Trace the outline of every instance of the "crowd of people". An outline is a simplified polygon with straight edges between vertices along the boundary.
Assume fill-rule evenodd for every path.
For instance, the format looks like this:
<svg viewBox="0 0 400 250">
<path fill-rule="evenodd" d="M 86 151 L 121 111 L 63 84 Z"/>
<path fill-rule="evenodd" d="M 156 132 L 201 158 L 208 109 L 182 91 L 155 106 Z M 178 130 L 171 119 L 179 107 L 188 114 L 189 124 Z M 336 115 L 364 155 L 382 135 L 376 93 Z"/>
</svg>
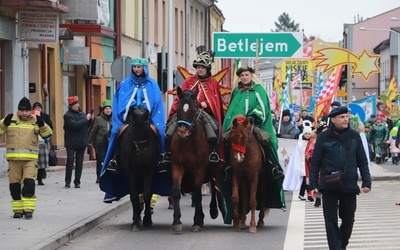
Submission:
<svg viewBox="0 0 400 250">
<path fill-rule="evenodd" d="M 223 102 L 219 88 L 219 83 L 211 74 L 213 54 L 210 50 L 198 55 L 192 63 L 197 72 L 186 79 L 182 86 L 182 90 L 198 91 L 197 100 L 199 105 L 211 118 L 213 126 L 217 128 L 217 139 L 212 141 L 213 149 L 209 157 L 210 163 L 216 163 L 225 171 L 229 166 L 228 152 L 229 132 L 233 119 L 239 115 L 244 115 L 254 127 L 260 141 L 268 155 L 269 162 L 264 163 L 266 167 L 276 167 L 278 172 L 283 172 L 278 156 L 278 138 L 297 139 L 297 144 L 285 173 L 286 177 L 282 175 L 271 176 L 275 183 L 272 191 L 277 199 L 272 202 L 272 208 L 286 208 L 283 190 L 299 191 L 298 199 L 303 200 L 315 201 L 314 206 L 323 206 L 328 241 L 330 249 L 345 249 L 351 235 L 356 207 L 356 195 L 361 192 L 368 193 L 371 188 L 371 179 L 369 171 L 369 160 L 376 161 L 379 165 L 391 158 L 396 166 L 399 162 L 400 121 L 394 116 L 372 115 L 370 120 L 364 123 L 352 119 L 351 110 L 343 106 L 337 101 L 332 102 L 330 113 L 315 121 L 305 107 L 291 114 L 289 108 L 279 113 L 272 112 L 268 95 L 263 87 L 253 81 L 254 68 L 242 67 L 235 72 L 241 81 L 232 91 L 227 111 L 223 110 Z M 94 118 L 91 113 L 86 114 L 81 110 L 78 96 L 68 97 L 68 109 L 64 116 L 64 139 L 67 156 L 65 175 L 65 188 L 70 188 L 72 182 L 76 188 L 80 189 L 84 155 L 89 144 L 96 150 L 96 182 L 105 193 L 104 202 L 111 202 L 124 196 L 130 192 L 117 187 L 121 185 L 118 175 L 118 130 L 129 118 L 129 110 L 131 106 L 142 106 L 150 111 L 150 121 L 158 130 L 160 158 L 157 170 L 161 173 L 166 171 L 166 166 L 174 157 L 169 151 L 169 140 L 166 125 L 173 123 L 178 97 L 176 97 L 165 121 L 164 104 L 159 86 L 149 75 L 147 60 L 142 58 L 132 58 L 131 75 L 120 83 L 112 100 L 103 100 L 98 117 Z M 32 107 L 28 98 L 22 98 L 19 104 L 17 113 L 8 115 L 0 121 L 0 135 L 7 134 L 6 155 L 9 165 L 9 178 L 14 218 L 31 218 L 36 205 L 35 186 L 35 178 L 40 186 L 44 184 L 53 125 L 48 114 L 43 112 L 41 103 L 35 102 Z M 341 189 L 332 191 L 326 183 L 324 177 L 340 171 L 345 182 Z M 221 191 L 227 211 L 225 222 L 230 223 L 233 216 L 229 213 L 230 201 L 230 189 L 223 185 L 228 185 L 221 180 Z M 19 128 L 27 131 L 18 137 L 10 136 L 14 133 L 21 133 Z M 359 176 L 362 181 L 361 188 L 356 184 Z M 338 226 L 338 211 L 343 224 Z M 75 176 L 71 175 L 75 164 Z"/>
</svg>

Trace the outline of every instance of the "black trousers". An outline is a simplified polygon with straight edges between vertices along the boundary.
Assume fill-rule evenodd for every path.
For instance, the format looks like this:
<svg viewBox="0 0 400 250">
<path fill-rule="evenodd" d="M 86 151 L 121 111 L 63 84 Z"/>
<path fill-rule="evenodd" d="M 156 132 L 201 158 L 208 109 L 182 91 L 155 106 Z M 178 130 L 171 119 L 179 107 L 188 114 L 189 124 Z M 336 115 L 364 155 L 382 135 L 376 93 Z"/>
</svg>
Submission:
<svg viewBox="0 0 400 250">
<path fill-rule="evenodd" d="M 74 158 L 75 160 L 75 175 L 74 184 L 76 185 L 81 183 L 80 181 L 82 173 L 84 155 L 86 148 L 81 148 L 77 149 L 71 148 L 66 148 L 67 154 L 66 170 L 65 181 L 66 184 L 71 184 L 73 166 L 74 164 Z"/>
<path fill-rule="evenodd" d="M 101 178 L 100 177 L 102 167 L 105 156 L 105 152 L 104 148 L 102 144 L 96 144 L 96 149 L 95 147 L 96 153 L 96 171 L 97 179 Z"/>
<path fill-rule="evenodd" d="M 356 193 L 348 193 L 337 191 L 326 190 L 322 192 L 323 208 L 324 218 L 327 237 L 329 248 L 331 250 L 339 250 L 347 246 L 352 233 L 356 208 Z M 339 228 L 338 224 L 338 214 L 342 221 L 342 222 Z"/>
</svg>

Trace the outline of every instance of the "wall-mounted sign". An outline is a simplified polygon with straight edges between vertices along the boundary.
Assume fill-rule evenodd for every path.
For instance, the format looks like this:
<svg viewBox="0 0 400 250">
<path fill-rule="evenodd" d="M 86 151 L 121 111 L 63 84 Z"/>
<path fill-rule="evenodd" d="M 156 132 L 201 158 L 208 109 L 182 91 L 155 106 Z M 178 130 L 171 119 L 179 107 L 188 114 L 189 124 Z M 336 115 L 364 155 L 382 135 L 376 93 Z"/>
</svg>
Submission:
<svg viewBox="0 0 400 250">
<path fill-rule="evenodd" d="M 59 42 L 58 30 L 59 24 L 59 18 L 58 13 L 54 12 L 47 12 L 25 11 L 18 11 L 18 28 L 19 32 L 18 37 L 18 42 L 25 43 L 56 44 Z"/>
<path fill-rule="evenodd" d="M 64 50 L 63 57 L 64 57 L 63 62 L 64 64 L 73 65 L 89 65 L 90 61 L 90 48 L 88 47 L 63 47 L 63 52 Z"/>
</svg>

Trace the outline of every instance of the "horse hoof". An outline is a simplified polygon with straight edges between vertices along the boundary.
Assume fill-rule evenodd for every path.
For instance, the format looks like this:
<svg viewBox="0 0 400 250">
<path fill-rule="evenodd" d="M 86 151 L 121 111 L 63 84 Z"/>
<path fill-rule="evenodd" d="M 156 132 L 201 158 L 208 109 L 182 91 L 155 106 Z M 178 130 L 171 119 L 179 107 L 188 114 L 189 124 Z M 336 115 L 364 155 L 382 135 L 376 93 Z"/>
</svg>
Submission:
<svg viewBox="0 0 400 250">
<path fill-rule="evenodd" d="M 202 227 L 198 225 L 193 225 L 191 231 L 194 232 L 198 232 L 202 231 Z"/>
<path fill-rule="evenodd" d="M 173 232 L 181 232 L 183 227 L 183 225 L 181 224 L 176 224 L 178 225 L 173 225 L 172 228 L 173 228 Z"/>
<path fill-rule="evenodd" d="M 218 216 L 218 210 L 217 209 L 213 210 L 210 209 L 210 216 L 212 219 L 216 219 Z"/>
<path fill-rule="evenodd" d="M 265 222 L 261 222 L 259 221 L 257 225 L 257 228 L 263 228 L 265 224 L 263 223 Z"/>
<path fill-rule="evenodd" d="M 246 224 L 245 223 L 241 223 L 240 225 L 240 229 L 246 229 Z"/>
<path fill-rule="evenodd" d="M 137 232 L 141 230 L 140 229 L 138 225 L 132 225 L 131 228 L 132 233 L 133 232 Z"/>
<path fill-rule="evenodd" d="M 257 233 L 257 228 L 255 227 L 250 227 L 249 229 L 249 233 Z"/>
<path fill-rule="evenodd" d="M 153 226 L 153 224 L 151 220 L 146 221 L 148 220 L 144 220 L 143 223 L 143 227 L 148 228 L 152 228 Z"/>
</svg>

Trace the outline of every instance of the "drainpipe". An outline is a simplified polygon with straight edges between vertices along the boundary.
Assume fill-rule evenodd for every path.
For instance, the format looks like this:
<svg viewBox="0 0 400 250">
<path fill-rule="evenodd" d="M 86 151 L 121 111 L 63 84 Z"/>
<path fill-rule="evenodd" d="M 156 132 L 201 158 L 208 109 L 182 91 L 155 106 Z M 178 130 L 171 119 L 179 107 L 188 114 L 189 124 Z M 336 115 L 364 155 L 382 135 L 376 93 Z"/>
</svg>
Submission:
<svg viewBox="0 0 400 250">
<path fill-rule="evenodd" d="M 189 30 L 189 14 L 190 16 L 189 9 L 189 0 L 185 0 L 185 13 L 186 11 L 185 20 L 185 68 L 188 68 L 189 66 Z"/>
<path fill-rule="evenodd" d="M 92 100 L 92 79 L 87 78 L 85 79 L 86 93 L 86 101 L 87 113 L 91 111 L 93 109 Z M 86 36 L 86 47 L 89 47 L 90 49 L 90 57 L 88 58 L 92 58 L 92 41 L 91 36 Z M 90 66 L 89 69 L 90 71 Z"/>
<path fill-rule="evenodd" d="M 142 40 L 142 58 L 146 58 L 146 40 L 147 34 L 146 30 L 147 18 L 147 0 L 142 0 L 142 35 L 143 33 Z"/>
<path fill-rule="evenodd" d="M 205 9 L 205 17 L 206 15 L 205 22 L 205 45 L 208 50 L 211 49 L 210 38 L 209 40 L 210 34 L 210 23 L 209 21 L 211 16 L 210 12 L 211 6 L 212 8 L 215 4 L 214 1 L 216 0 L 213 0 L 211 5 L 207 6 Z"/>
<path fill-rule="evenodd" d="M 42 60 L 41 67 L 42 89 L 43 93 L 43 98 L 44 112 L 48 113 L 49 114 L 50 113 L 49 106 L 49 95 L 48 91 L 47 74 L 47 49 L 46 44 L 41 44 L 41 56 Z"/>
<path fill-rule="evenodd" d="M 115 0 L 115 30 L 116 36 L 115 41 L 116 47 L 115 54 L 115 58 L 117 58 L 119 56 L 121 56 L 121 20 L 121 0 Z"/>
</svg>

